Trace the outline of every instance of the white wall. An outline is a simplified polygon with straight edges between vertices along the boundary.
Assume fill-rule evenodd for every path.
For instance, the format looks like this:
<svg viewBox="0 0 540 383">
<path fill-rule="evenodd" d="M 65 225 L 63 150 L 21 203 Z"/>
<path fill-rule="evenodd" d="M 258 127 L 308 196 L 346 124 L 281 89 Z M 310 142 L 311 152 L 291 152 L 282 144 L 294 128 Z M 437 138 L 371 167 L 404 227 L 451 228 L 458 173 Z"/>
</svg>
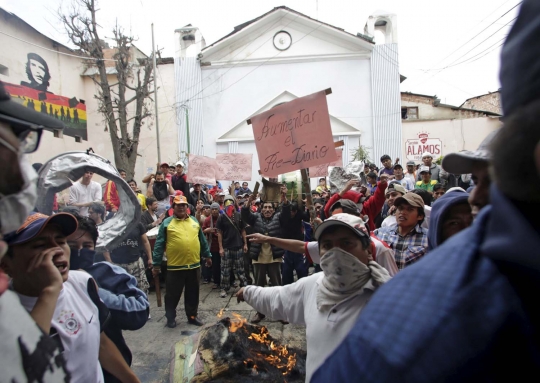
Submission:
<svg viewBox="0 0 540 383">
<path fill-rule="evenodd" d="M 363 59 L 267 65 L 256 68 L 251 66 L 214 69 L 210 67 L 203 67 L 204 109 L 204 154 L 212 157 L 217 151 L 216 140 L 223 134 L 251 116 L 256 111 L 279 94 L 286 90 L 299 97 L 332 87 L 332 94 L 327 96 L 329 113 L 361 131 L 361 142 L 369 145 L 372 141 L 370 67 L 369 60 Z M 254 154 L 253 179 L 260 179 L 258 173 L 259 167 L 254 142 L 241 142 L 237 152 Z M 220 153 L 225 146 L 220 144 Z M 351 142 L 358 143 L 357 139 Z"/>
<path fill-rule="evenodd" d="M 51 77 L 49 86 L 47 90 L 57 95 L 85 100 L 86 105 L 88 141 L 76 142 L 74 138 L 66 135 L 62 138 L 55 138 L 53 132 L 45 131 L 39 149 L 28 157 L 30 161 L 43 163 L 62 152 L 84 150 L 92 147 L 96 153 L 115 163 L 109 132 L 105 130 L 104 118 L 98 111 L 98 104 L 94 97 L 96 93 L 96 86 L 90 78 L 80 75 L 86 70 L 82 59 L 49 51 L 46 49 L 58 50 L 65 53 L 73 54 L 73 52 L 58 46 L 51 40 L 40 34 L 21 21 L 0 10 L 1 31 L 18 38 L 16 39 L 0 33 L 0 64 L 8 68 L 9 75 L 0 75 L 1 81 L 17 85 L 22 81 L 28 81 L 26 70 L 27 54 L 33 52 L 42 57 L 47 63 Z M 157 65 L 158 75 L 157 75 L 161 153 L 161 162 L 176 162 L 178 158 L 177 131 L 174 109 L 175 97 L 174 64 Z M 135 171 L 135 179 L 139 182 L 147 173 L 148 168 L 155 170 L 157 159 L 156 135 L 154 117 L 146 119 L 141 129 L 139 151 Z M 116 76 L 112 75 L 108 77 L 111 83 L 116 82 Z M 96 181 L 103 182 L 101 178 L 96 175 Z M 134 102 L 130 106 L 131 113 L 135 106 Z M 153 104 L 150 104 L 151 112 L 154 113 Z M 21 40 L 29 41 L 35 46 L 21 41 Z"/>
<path fill-rule="evenodd" d="M 488 134 L 493 131 L 500 128 L 502 125 L 498 118 L 481 117 L 481 118 L 460 119 L 428 121 L 412 121 L 414 120 L 403 121 L 403 148 L 404 152 L 402 162 L 406 162 L 405 144 L 407 140 L 418 139 L 418 135 L 423 132 L 429 133 L 429 139 L 440 139 L 442 142 L 442 155 L 444 156 L 450 153 L 465 150 L 476 150 L 479 145 Z"/>
</svg>

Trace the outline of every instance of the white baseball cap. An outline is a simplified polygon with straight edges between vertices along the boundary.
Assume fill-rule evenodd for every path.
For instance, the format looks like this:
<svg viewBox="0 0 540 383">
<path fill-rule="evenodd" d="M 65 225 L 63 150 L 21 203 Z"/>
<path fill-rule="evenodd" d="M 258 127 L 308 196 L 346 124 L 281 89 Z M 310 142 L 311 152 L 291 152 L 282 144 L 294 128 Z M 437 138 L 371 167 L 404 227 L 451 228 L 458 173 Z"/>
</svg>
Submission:
<svg viewBox="0 0 540 383">
<path fill-rule="evenodd" d="M 431 173 L 430 168 L 427 166 L 421 166 L 419 169 L 419 173 L 426 172 Z"/>
<path fill-rule="evenodd" d="M 361 217 L 358 217 L 351 214 L 344 213 L 340 213 L 332 216 L 327 219 L 320 225 L 317 228 L 314 235 L 315 239 L 319 240 L 324 231 L 330 227 L 339 226 L 346 227 L 353 230 L 356 235 L 361 238 L 369 238 L 369 234 L 364 221 Z"/>
<path fill-rule="evenodd" d="M 424 154 L 423 152 L 422 159 L 426 157 L 430 157 L 433 158 L 433 155 L 429 152 L 425 152 Z"/>
<path fill-rule="evenodd" d="M 184 163 L 181 161 L 177 161 L 175 165 L 178 166 L 185 167 Z"/>
</svg>

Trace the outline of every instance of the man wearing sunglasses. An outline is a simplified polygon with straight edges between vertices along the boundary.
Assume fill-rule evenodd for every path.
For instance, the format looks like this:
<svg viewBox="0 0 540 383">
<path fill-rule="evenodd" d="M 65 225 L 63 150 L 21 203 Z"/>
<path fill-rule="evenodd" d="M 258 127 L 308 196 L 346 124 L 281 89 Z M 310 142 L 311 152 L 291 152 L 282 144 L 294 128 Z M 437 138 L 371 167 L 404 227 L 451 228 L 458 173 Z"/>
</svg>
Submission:
<svg viewBox="0 0 540 383">
<path fill-rule="evenodd" d="M 2 239 L 4 234 L 17 230 L 22 224 L 34 206 L 36 199 L 36 173 L 23 154 L 35 152 L 39 145 L 43 129 L 63 129 L 64 125 L 60 121 L 29 109 L 11 99 L 0 81 L 0 163 L 2 167 L 0 174 L 0 260 L 7 251 L 7 244 Z M 67 370 L 61 344 L 56 340 L 54 334 L 46 334 L 20 304 L 18 297 L 8 289 L 8 278 L 0 269 L 0 347 L 2 354 L 0 361 L 1 381 L 17 381 L 70 382 L 70 374 Z M 40 307 L 54 307 L 46 290 L 42 292 L 36 305 Z M 52 320 L 52 312 L 45 312 L 44 315 L 50 315 Z"/>
</svg>

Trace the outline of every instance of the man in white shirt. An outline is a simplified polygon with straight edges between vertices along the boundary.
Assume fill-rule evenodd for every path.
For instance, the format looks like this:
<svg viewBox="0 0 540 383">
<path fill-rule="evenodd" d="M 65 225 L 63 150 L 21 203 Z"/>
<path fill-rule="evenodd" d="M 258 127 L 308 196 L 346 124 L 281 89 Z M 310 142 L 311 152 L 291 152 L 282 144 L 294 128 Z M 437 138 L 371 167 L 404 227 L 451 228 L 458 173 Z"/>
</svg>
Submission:
<svg viewBox="0 0 540 383">
<path fill-rule="evenodd" d="M 406 165 L 407 165 L 407 171 L 404 175 L 405 178 L 409 178 L 413 184 L 413 186 L 416 182 L 416 173 L 415 168 L 416 170 L 416 165 L 414 161 L 408 161 Z"/>
<path fill-rule="evenodd" d="M 101 366 L 122 382 L 139 382 L 112 341 L 103 332 L 110 315 L 108 309 L 99 298 L 97 285 L 88 273 L 81 271 L 69 271 L 70 249 L 67 243 L 67 237 L 75 232 L 78 226 L 77 220 L 71 214 L 61 213 L 49 217 L 38 212 L 29 216 L 23 225 L 15 232 L 6 235 L 5 239 L 9 246 L 8 252 L 2 261 L 2 267 L 11 278 L 10 289 L 15 292 L 23 306 L 45 333 L 56 333 L 62 346 L 67 369 L 71 375 L 71 382 L 104 382 Z"/>
<path fill-rule="evenodd" d="M 331 216 L 316 229 L 315 234 L 320 251 L 322 272 L 300 279 L 296 282 L 285 286 L 274 286 L 270 287 L 248 286 L 242 288 L 237 294 L 238 301 L 245 301 L 258 311 L 276 320 L 282 320 L 306 326 L 307 359 L 306 364 L 306 382 L 309 382 L 313 373 L 342 341 L 356 321 L 361 311 L 378 287 L 390 279 L 388 272 L 374 261 L 373 263 L 371 240 L 362 218 L 344 213 Z"/>
<path fill-rule="evenodd" d="M 406 190 L 407 191 L 411 191 L 415 188 L 414 183 L 409 177 L 405 177 L 402 166 L 399 164 L 395 164 L 393 168 L 394 170 L 394 177 L 395 175 L 394 181 L 399 181 L 399 182 Z"/>
<path fill-rule="evenodd" d="M 87 170 L 81 180 L 73 184 L 70 188 L 69 205 L 78 207 L 80 215 L 85 217 L 88 216 L 88 207 L 94 202 L 100 202 L 102 198 L 102 189 L 99 183 L 91 180 L 93 176 L 93 171 L 87 169 Z"/>
</svg>

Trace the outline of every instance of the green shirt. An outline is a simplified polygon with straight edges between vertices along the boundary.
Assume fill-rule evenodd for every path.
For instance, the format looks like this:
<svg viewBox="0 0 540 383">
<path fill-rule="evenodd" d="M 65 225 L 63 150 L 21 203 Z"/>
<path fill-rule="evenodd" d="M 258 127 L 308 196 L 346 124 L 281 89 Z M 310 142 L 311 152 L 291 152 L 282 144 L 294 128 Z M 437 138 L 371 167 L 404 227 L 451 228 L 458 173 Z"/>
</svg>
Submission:
<svg viewBox="0 0 540 383">
<path fill-rule="evenodd" d="M 191 269 L 200 267 L 200 262 L 201 258 L 211 258 L 209 247 L 198 221 L 193 216 L 188 216 L 182 220 L 173 216 L 165 219 L 159 228 L 158 235 L 154 246 L 153 257 L 153 265 L 157 266 L 161 265 L 164 251 L 167 251 L 167 270 L 173 270 Z"/>
<path fill-rule="evenodd" d="M 438 183 L 437 182 L 436 180 L 431 180 L 430 183 L 427 184 L 422 181 L 420 181 L 416 182 L 415 187 L 420 189 L 424 189 L 425 190 L 432 193 L 434 185 Z"/>
</svg>

